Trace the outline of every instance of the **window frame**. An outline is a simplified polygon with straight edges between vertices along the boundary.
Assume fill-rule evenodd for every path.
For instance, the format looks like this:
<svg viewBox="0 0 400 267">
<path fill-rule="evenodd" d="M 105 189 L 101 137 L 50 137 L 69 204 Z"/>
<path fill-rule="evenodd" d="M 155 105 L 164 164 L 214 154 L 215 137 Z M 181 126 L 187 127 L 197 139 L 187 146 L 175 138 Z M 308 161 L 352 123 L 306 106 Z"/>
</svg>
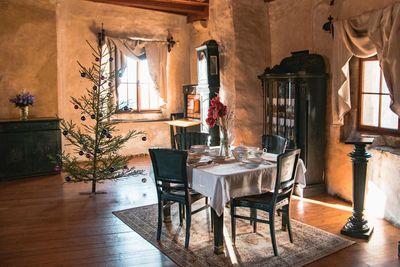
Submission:
<svg viewBox="0 0 400 267">
<path fill-rule="evenodd" d="M 382 82 L 384 78 L 383 76 L 382 69 L 380 72 L 380 82 L 379 93 L 363 93 L 364 77 L 364 61 L 374 61 L 378 60 L 377 55 L 367 58 L 359 58 L 359 81 L 358 96 L 357 119 L 357 129 L 362 132 L 373 134 L 400 135 L 400 116 L 398 116 L 398 130 L 385 128 L 378 126 L 379 127 L 364 125 L 362 125 L 363 103 L 363 96 L 366 94 L 375 95 L 379 95 L 379 106 L 378 125 L 381 125 L 382 98 L 382 95 L 390 95 L 382 92 Z"/>
<path fill-rule="evenodd" d="M 137 108 L 136 110 L 132 109 L 133 110 L 124 110 L 123 108 L 119 108 L 119 94 L 117 94 L 117 102 L 118 108 L 116 113 L 119 114 L 136 114 L 157 113 L 162 113 L 161 106 L 157 109 L 142 109 L 141 106 L 141 84 L 139 79 L 140 69 L 140 61 L 141 59 L 137 60 L 135 60 L 136 68 L 136 81 L 132 83 L 125 82 L 121 82 L 118 86 L 124 85 L 128 86 L 130 84 L 136 84 Z M 127 67 L 126 71 L 129 71 L 129 68 Z M 128 93 L 129 95 L 129 91 L 130 90 L 126 89 Z M 115 89 L 118 90 L 118 88 Z"/>
</svg>

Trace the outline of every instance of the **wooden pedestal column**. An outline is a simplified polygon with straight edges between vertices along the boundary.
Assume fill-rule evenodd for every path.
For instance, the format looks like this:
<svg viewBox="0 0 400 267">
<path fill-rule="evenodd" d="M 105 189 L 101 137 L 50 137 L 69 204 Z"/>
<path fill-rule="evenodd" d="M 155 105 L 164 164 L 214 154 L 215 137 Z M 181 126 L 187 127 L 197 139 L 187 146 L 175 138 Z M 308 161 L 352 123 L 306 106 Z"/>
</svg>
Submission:
<svg viewBox="0 0 400 267">
<path fill-rule="evenodd" d="M 368 239 L 373 231 L 373 227 L 369 226 L 367 221 L 364 216 L 365 193 L 366 185 L 366 174 L 368 159 L 372 156 L 365 150 L 366 144 L 372 144 L 374 138 L 349 138 L 344 144 L 353 144 L 356 148 L 348 155 L 352 158 L 353 172 L 353 215 L 349 218 L 347 222 L 341 231 L 342 234 L 357 238 Z"/>
</svg>

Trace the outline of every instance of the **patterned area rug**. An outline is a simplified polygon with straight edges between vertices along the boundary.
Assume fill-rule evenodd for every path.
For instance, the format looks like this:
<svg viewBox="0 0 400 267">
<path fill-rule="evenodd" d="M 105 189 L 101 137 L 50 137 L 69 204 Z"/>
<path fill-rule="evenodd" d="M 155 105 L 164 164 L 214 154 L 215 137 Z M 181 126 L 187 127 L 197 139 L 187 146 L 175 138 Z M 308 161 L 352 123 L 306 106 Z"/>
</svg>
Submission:
<svg viewBox="0 0 400 267">
<path fill-rule="evenodd" d="M 279 256 L 274 257 L 269 231 L 269 225 L 258 223 L 257 233 L 252 233 L 252 227 L 248 221 L 237 219 L 237 227 L 236 246 L 231 245 L 231 235 L 229 209 L 225 210 L 224 232 L 225 240 L 225 254 L 217 255 L 213 254 L 213 234 L 210 230 L 210 210 L 202 211 L 192 216 L 192 220 L 190 242 L 188 250 L 184 248 L 185 224 L 180 228 L 177 204 L 174 204 L 171 209 L 172 223 L 163 224 L 162 235 L 159 243 L 156 239 L 157 211 L 157 204 L 113 212 L 117 217 L 170 258 L 179 266 L 302 266 L 338 251 L 355 243 L 354 242 L 292 219 L 292 228 L 294 243 L 290 243 L 288 233 L 281 230 L 280 221 L 281 217 L 276 217 L 276 233 Z M 238 213 L 247 214 L 248 210 L 241 209 Z M 262 213 L 258 212 L 262 218 Z"/>
</svg>

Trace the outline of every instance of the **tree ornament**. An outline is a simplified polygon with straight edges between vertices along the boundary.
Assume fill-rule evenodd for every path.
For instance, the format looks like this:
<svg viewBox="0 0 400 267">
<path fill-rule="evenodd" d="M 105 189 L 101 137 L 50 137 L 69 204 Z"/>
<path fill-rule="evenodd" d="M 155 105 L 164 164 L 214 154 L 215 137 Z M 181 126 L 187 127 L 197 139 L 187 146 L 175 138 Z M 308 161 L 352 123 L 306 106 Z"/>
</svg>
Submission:
<svg viewBox="0 0 400 267">
<path fill-rule="evenodd" d="M 66 182 L 71 182 L 72 181 L 72 177 L 70 176 L 66 176 L 65 179 Z"/>
<path fill-rule="evenodd" d="M 124 167 L 125 170 L 129 170 L 129 168 L 126 164 Z"/>
<path fill-rule="evenodd" d="M 95 59 L 97 63 L 99 60 L 99 58 L 97 57 Z"/>
<path fill-rule="evenodd" d="M 142 178 L 141 182 L 142 180 L 142 183 L 146 183 L 147 181 L 147 179 L 146 178 Z"/>
<path fill-rule="evenodd" d="M 99 147 L 97 150 L 98 155 L 99 154 L 103 152 L 102 151 Z"/>
<path fill-rule="evenodd" d="M 79 154 L 81 156 L 85 155 L 84 154 L 84 152 L 83 151 L 79 151 L 78 155 Z"/>
<path fill-rule="evenodd" d="M 143 136 L 142 139 L 142 141 L 147 141 L 147 137 L 145 136 Z"/>
<path fill-rule="evenodd" d="M 95 119 L 96 117 L 96 115 L 95 114 L 91 114 L 91 119 Z"/>
<path fill-rule="evenodd" d="M 112 172 L 116 171 L 115 170 L 115 168 L 114 167 L 110 167 L 109 171 Z"/>
<path fill-rule="evenodd" d="M 112 136 L 109 132 L 106 136 L 108 139 L 112 138 Z"/>
<path fill-rule="evenodd" d="M 112 86 L 112 82 L 109 82 L 108 85 L 109 86 L 111 87 Z"/>
<path fill-rule="evenodd" d="M 113 61 L 113 57 L 110 57 L 109 60 L 111 63 Z"/>
<path fill-rule="evenodd" d="M 107 129 L 103 129 L 101 133 L 103 135 L 107 135 L 108 133 Z"/>
<path fill-rule="evenodd" d="M 87 153 L 86 156 L 86 158 L 90 159 L 91 158 L 91 154 L 89 153 Z"/>
<path fill-rule="evenodd" d="M 80 107 L 78 105 L 74 105 L 74 109 L 78 109 Z"/>
<path fill-rule="evenodd" d="M 85 116 L 82 116 L 81 119 L 83 121 L 87 120 L 86 119 Z"/>
<path fill-rule="evenodd" d="M 86 73 L 82 72 L 81 73 L 81 77 L 86 77 Z"/>
<path fill-rule="evenodd" d="M 69 131 L 65 130 L 61 133 L 65 136 L 69 133 L 67 132 Z"/>
<path fill-rule="evenodd" d="M 95 84 L 93 87 L 93 90 L 97 90 L 97 86 Z"/>
<path fill-rule="evenodd" d="M 105 78 L 106 77 L 102 75 L 100 78 L 102 79 L 100 80 L 104 80 Z"/>
</svg>

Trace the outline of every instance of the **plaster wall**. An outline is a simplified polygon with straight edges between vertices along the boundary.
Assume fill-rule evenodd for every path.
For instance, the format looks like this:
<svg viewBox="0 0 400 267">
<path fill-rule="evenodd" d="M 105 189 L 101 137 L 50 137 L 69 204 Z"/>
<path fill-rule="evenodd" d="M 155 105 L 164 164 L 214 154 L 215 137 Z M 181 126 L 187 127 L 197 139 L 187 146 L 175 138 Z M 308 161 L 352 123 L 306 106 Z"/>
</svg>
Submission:
<svg viewBox="0 0 400 267">
<path fill-rule="evenodd" d="M 369 150 L 372 156 L 369 162 L 367 175 L 369 180 L 368 185 L 367 210 L 371 211 L 375 214 L 386 219 L 391 222 L 400 227 L 400 205 L 399 207 L 400 199 L 400 179 L 399 181 L 400 173 L 400 149 L 393 149 L 387 148 L 381 149 L 374 148 Z"/>
<path fill-rule="evenodd" d="M 325 58 L 327 64 L 328 74 L 331 73 L 330 67 L 332 47 L 332 41 L 330 35 L 322 30 L 322 25 L 327 21 L 327 17 L 331 15 L 339 19 L 343 19 L 359 15 L 372 10 L 382 8 L 397 1 L 389 0 L 378 1 L 370 0 L 351 0 L 335 1 L 335 6 L 329 6 L 330 1 L 322 0 L 305 0 L 299 1 L 282 0 L 269 3 L 268 15 L 270 19 L 271 51 L 272 65 L 278 64 L 283 57 L 290 56 L 290 51 L 306 50 L 310 50 L 310 53 L 317 53 L 321 55 Z M 328 84 L 327 115 L 326 119 L 327 123 L 326 136 L 327 143 L 326 150 L 326 166 L 325 181 L 327 186 L 327 190 L 330 194 L 337 195 L 349 201 L 352 199 L 352 172 L 350 159 L 347 155 L 353 148 L 340 142 L 340 127 L 333 125 L 331 120 L 332 112 L 331 96 L 332 92 L 329 79 Z"/>
<path fill-rule="evenodd" d="M 75 110 L 70 102 L 70 96 L 81 97 L 91 85 L 86 79 L 82 79 L 79 74 L 79 67 L 75 61 L 79 60 L 84 66 L 91 66 L 91 56 L 90 49 L 86 43 L 86 40 L 95 45 L 97 33 L 103 22 L 106 34 L 123 38 L 128 36 L 161 39 L 166 39 L 169 30 L 179 42 L 168 55 L 167 104 L 163 113 L 163 117 L 168 118 L 171 112 L 177 112 L 183 110 L 182 84 L 188 83 L 190 79 L 189 56 L 189 27 L 186 23 L 186 17 L 141 9 L 130 8 L 79 0 L 70 0 L 66 1 L 58 1 L 57 8 L 57 42 L 59 52 L 58 65 L 59 110 L 63 119 L 79 122 L 81 114 Z M 133 154 L 148 153 L 148 148 L 155 146 L 160 147 L 170 147 L 170 141 L 169 126 L 161 121 L 153 122 L 126 122 L 118 125 L 118 130 L 123 133 L 131 129 L 141 130 L 147 132 L 147 141 L 136 139 L 130 140 L 122 152 L 124 154 Z"/>
<path fill-rule="evenodd" d="M 192 30 L 191 62 L 192 73 L 191 78 L 192 83 L 197 83 L 197 71 L 195 47 L 209 39 L 214 39 L 219 43 L 221 87 L 220 92 L 222 100 L 235 114 L 234 128 L 232 130 L 232 142 L 236 144 L 243 143 L 247 145 L 260 145 L 261 141 L 262 128 L 261 113 L 262 115 L 261 85 L 257 77 L 269 63 L 269 59 L 268 19 L 265 15 L 268 6 L 261 0 L 252 1 L 240 0 L 210 0 L 210 15 L 207 28 L 202 30 Z"/>
<path fill-rule="evenodd" d="M 30 106 L 29 113 L 29 117 L 54 117 L 58 114 L 57 109 L 57 60 L 56 27 L 55 5 L 47 0 L 32 0 L 20 1 L 4 0 L 0 2 L 0 50 L 2 51 L 0 55 L 0 90 L 1 94 L 0 101 L 0 119 L 19 119 L 19 109 L 9 102 L 9 98 L 13 97 L 24 90 L 28 91 L 35 96 L 36 100 L 33 106 Z"/>
</svg>

